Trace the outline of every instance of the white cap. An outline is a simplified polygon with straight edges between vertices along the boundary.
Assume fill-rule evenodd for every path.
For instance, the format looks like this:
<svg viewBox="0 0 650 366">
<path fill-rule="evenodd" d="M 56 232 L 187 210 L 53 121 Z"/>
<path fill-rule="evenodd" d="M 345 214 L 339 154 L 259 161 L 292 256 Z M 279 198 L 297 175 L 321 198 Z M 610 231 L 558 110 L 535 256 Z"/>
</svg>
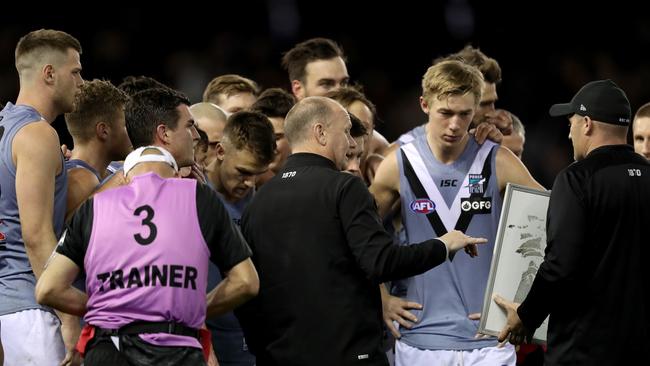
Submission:
<svg viewBox="0 0 650 366">
<path fill-rule="evenodd" d="M 159 162 L 168 164 L 178 173 L 178 167 L 176 162 L 172 155 L 166 150 L 157 146 L 144 146 L 136 149 L 129 154 L 124 161 L 123 169 L 125 177 L 138 163 L 149 162 Z M 154 154 L 143 154 L 144 150 L 156 149 L 161 154 L 152 153 Z"/>
</svg>

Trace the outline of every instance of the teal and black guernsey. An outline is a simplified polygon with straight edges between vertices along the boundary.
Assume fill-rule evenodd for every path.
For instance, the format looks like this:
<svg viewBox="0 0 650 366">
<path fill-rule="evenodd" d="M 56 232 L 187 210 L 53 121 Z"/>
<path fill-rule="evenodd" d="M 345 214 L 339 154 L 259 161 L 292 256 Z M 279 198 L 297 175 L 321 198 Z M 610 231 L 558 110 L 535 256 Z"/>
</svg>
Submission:
<svg viewBox="0 0 650 366">
<path fill-rule="evenodd" d="M 435 158 L 423 134 L 411 142 L 403 145 L 397 153 L 400 178 L 400 188 L 402 216 L 409 244 L 441 236 L 451 230 L 460 230 L 471 236 L 488 238 L 488 243 L 479 246 L 479 257 L 471 258 L 461 250 L 452 259 L 420 275 L 396 282 L 393 288 L 395 294 L 423 305 L 423 310 L 413 312 L 419 321 L 411 329 L 401 329 L 403 342 L 417 348 L 435 350 L 469 350 L 496 345 L 496 338 L 475 339 L 479 322 L 467 319 L 469 314 L 480 312 L 487 282 L 502 203 L 496 176 L 496 154 L 500 145 L 487 141 L 481 146 L 471 137 L 459 158 L 451 164 L 443 164 Z"/>
</svg>

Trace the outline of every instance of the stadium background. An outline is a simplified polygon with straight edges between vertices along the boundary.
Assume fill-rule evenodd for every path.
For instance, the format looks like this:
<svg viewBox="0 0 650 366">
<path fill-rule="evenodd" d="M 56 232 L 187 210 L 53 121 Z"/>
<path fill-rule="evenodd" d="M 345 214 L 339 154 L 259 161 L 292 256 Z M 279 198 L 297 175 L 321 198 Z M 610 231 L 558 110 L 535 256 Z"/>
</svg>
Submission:
<svg viewBox="0 0 650 366">
<path fill-rule="evenodd" d="M 348 57 L 348 70 L 353 81 L 364 85 L 366 94 L 378 107 L 377 129 L 390 140 L 426 120 L 418 106 L 421 77 L 434 58 L 454 52 L 470 43 L 498 61 L 503 69 L 503 82 L 497 87 L 500 99 L 496 107 L 510 110 L 521 118 L 527 128 L 527 140 L 523 160 L 540 183 L 550 188 L 555 175 L 573 160 L 566 122 L 548 117 L 550 104 L 568 101 L 581 85 L 593 79 L 611 78 L 627 92 L 634 111 L 650 99 L 650 23 L 640 6 L 620 2 L 604 4 L 585 3 L 521 2 L 506 5 L 491 1 L 452 0 L 426 3 L 387 0 L 383 2 L 268 0 L 202 3 L 183 2 L 144 6 L 131 6 L 110 2 L 98 2 L 67 8 L 57 4 L 28 4 L 29 11 L 14 12 L 3 9 L 0 16 L 0 101 L 15 101 L 18 89 L 18 80 L 14 66 L 13 52 L 18 38 L 33 29 L 52 28 L 68 31 L 82 42 L 83 78 L 106 78 L 117 84 L 127 75 L 148 75 L 186 93 L 194 103 L 200 101 L 202 90 L 212 77 L 226 73 L 237 73 L 255 80 L 263 87 L 289 87 L 288 79 L 280 64 L 281 55 L 296 43 L 315 36 L 330 37 L 342 45 Z M 60 117 L 54 124 L 64 143 L 72 143 Z"/>
</svg>

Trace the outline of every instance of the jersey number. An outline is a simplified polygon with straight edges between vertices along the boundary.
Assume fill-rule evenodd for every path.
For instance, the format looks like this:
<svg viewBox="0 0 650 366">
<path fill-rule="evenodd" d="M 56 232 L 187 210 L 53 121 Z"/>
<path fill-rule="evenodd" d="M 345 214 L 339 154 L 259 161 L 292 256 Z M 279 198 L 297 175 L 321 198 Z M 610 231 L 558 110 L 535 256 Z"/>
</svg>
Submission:
<svg viewBox="0 0 650 366">
<path fill-rule="evenodd" d="M 134 211 L 134 215 L 139 217 L 142 212 L 146 212 L 146 217 L 142 221 L 142 225 L 149 227 L 149 235 L 146 237 L 144 237 L 140 234 L 134 234 L 134 238 L 138 244 L 143 245 L 148 245 L 152 243 L 155 239 L 157 235 L 157 227 L 152 221 L 155 213 L 153 209 L 148 205 L 144 205 L 139 207 Z"/>
</svg>

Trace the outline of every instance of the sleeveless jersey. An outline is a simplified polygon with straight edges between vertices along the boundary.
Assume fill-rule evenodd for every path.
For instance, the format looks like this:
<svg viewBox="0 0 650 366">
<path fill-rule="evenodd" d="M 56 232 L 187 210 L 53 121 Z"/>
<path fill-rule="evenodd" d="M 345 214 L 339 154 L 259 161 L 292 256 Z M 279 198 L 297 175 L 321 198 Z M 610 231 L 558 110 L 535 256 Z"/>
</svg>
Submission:
<svg viewBox="0 0 650 366">
<path fill-rule="evenodd" d="M 400 146 L 404 145 L 413 141 L 418 137 L 426 134 L 426 124 L 422 124 L 403 134 L 396 140 L 396 143 Z"/>
<path fill-rule="evenodd" d="M 99 173 L 91 166 L 86 162 L 82 160 L 78 159 L 71 159 L 65 162 L 65 166 L 66 170 L 70 170 L 76 168 L 82 168 L 87 170 L 94 174 L 101 183 L 102 180 Z"/>
<path fill-rule="evenodd" d="M 35 284 L 35 278 L 26 251 L 22 236 L 15 186 L 16 170 L 12 157 L 12 141 L 21 128 L 30 123 L 43 120 L 42 116 L 33 107 L 8 103 L 0 113 L 0 298 L 0 315 L 12 313 L 28 309 L 48 309 L 37 304 L 34 294 Z M 56 176 L 55 183 L 53 214 L 53 228 L 57 237 L 61 235 L 63 228 L 65 216 L 67 193 L 67 171 L 63 168 L 61 173 Z M 59 152 L 63 164 L 63 154 Z"/>
<path fill-rule="evenodd" d="M 497 345 L 495 339 L 474 339 L 479 323 L 468 319 L 469 314 L 481 311 L 501 208 L 501 199 L 495 170 L 498 145 L 488 141 L 479 146 L 471 137 L 459 158 L 451 164 L 443 164 L 436 159 L 431 151 L 425 135 L 420 135 L 411 143 L 403 145 L 397 153 L 400 176 L 400 189 L 403 221 L 408 243 L 415 243 L 443 235 L 448 231 L 455 229 L 460 230 L 471 236 L 488 238 L 488 243 L 479 246 L 479 256 L 473 259 L 461 251 L 446 262 L 422 274 L 396 283 L 394 289 L 409 300 L 423 304 L 423 309 L 414 312 L 419 321 L 410 329 L 402 329 L 402 341 L 414 347 L 435 350 L 469 350 Z"/>
</svg>

